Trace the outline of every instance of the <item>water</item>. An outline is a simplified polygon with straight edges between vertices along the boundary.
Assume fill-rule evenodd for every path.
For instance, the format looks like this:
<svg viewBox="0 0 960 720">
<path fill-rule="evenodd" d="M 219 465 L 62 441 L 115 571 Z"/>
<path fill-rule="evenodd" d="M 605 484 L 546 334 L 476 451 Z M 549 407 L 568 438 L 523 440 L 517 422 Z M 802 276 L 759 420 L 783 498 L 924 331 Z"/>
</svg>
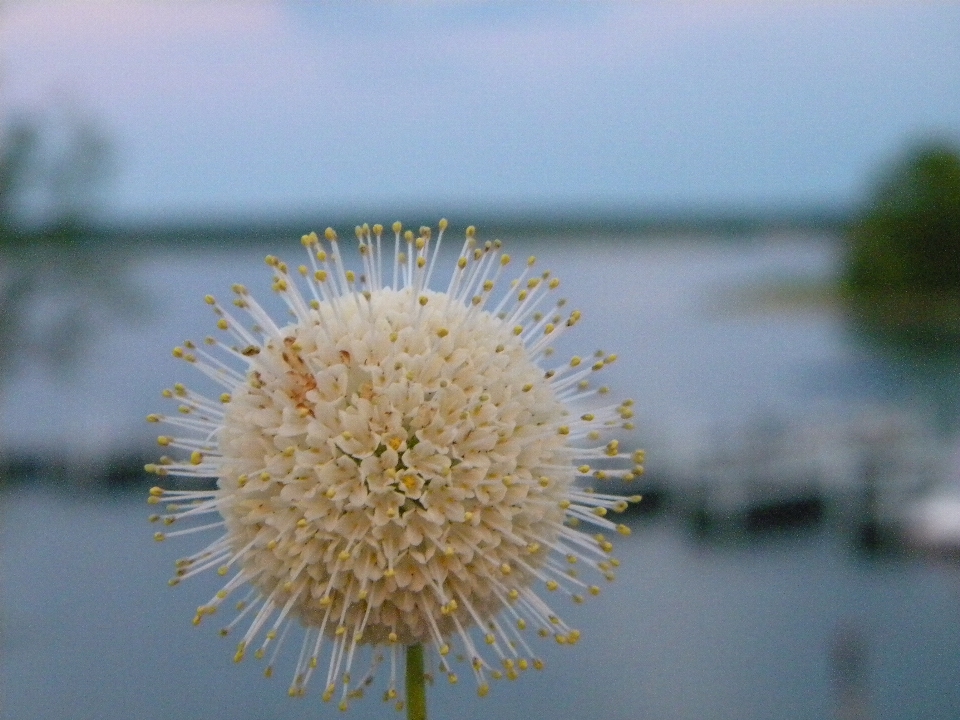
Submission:
<svg viewBox="0 0 960 720">
<path fill-rule="evenodd" d="M 559 359 L 601 348 L 618 353 L 620 359 L 604 380 L 618 392 L 636 398 L 644 444 L 665 435 L 673 438 L 700 424 L 739 422 L 761 413 L 796 416 L 857 403 L 895 387 L 914 388 L 851 338 L 846 324 L 834 313 L 814 308 L 772 308 L 749 302 L 751 291 L 785 282 L 828 282 L 836 270 L 837 246 L 825 238 L 789 237 L 713 243 L 697 239 L 657 243 L 625 238 L 597 242 L 591 238 L 572 238 L 560 243 L 534 239 L 506 244 L 520 266 L 527 255 L 537 254 L 542 269 L 549 269 L 562 279 L 563 295 L 585 314 L 583 322 L 558 345 Z M 158 391 L 176 381 L 197 384 L 196 372 L 170 357 L 170 348 L 188 338 L 200 339 L 214 332 L 213 317 L 202 297 L 209 292 L 226 299 L 231 283 L 242 282 L 270 305 L 269 274 L 262 260 L 266 251 L 299 263 L 303 249 L 293 240 L 285 247 L 191 250 L 159 248 L 134 257 L 128 274 L 150 310 L 133 322 L 118 319 L 90 328 L 88 348 L 73 370 L 50 373 L 41 367 L 29 368 L 9 386 L 5 413 L 0 419 L 0 440 L 9 449 L 61 450 L 88 455 L 146 444 L 153 430 L 141 418 L 163 407 Z M 461 243 L 447 242 L 450 252 Z"/>
<path fill-rule="evenodd" d="M 634 534 L 618 545 L 623 567 L 619 579 L 598 598 L 563 610 L 584 635 L 575 649 L 533 638 L 548 665 L 542 673 L 530 671 L 515 683 L 496 682 L 489 697 L 478 699 L 465 669 L 458 687 L 439 682 L 429 693 L 434 717 L 509 718 L 569 717 L 668 720 L 797 718 L 815 720 L 833 717 L 837 698 L 829 654 L 840 633 L 851 629 L 862 641 L 866 665 L 864 687 L 874 717 L 895 720 L 960 717 L 960 568 L 956 564 L 900 559 L 869 560 L 854 554 L 843 536 L 821 531 L 772 537 L 751 545 L 698 545 L 668 520 L 634 524 Z M 200 578 L 173 589 L 164 582 L 189 542 L 152 544 L 142 495 L 80 498 L 40 488 L 0 494 L 3 533 L 0 668 L 3 719 L 164 720 L 244 720 L 329 717 L 337 710 L 321 705 L 316 689 L 301 701 L 287 698 L 284 672 L 267 681 L 257 660 L 232 663 L 233 642 L 218 637 L 216 624 L 192 627 L 193 609 L 216 590 L 216 578 Z M 350 710 L 354 717 L 397 717 L 373 692 Z"/>
<path fill-rule="evenodd" d="M 960 718 L 960 566 L 955 562 L 858 556 L 843 526 L 769 537 L 753 542 L 697 542 L 670 518 L 635 524 L 633 536 L 621 542 L 622 576 L 601 598 L 566 612 L 585 637 L 575 649 L 544 645 L 547 670 L 494 686 L 490 698 L 478 700 L 466 671 L 456 688 L 440 683 L 430 691 L 434 717 L 487 718 L 571 717 L 677 719 L 828 718 L 837 716 L 843 675 L 874 718 Z M 787 306 L 758 301 L 765 287 L 830 281 L 836 271 L 837 247 L 826 239 L 787 237 L 725 243 L 526 243 L 512 248 L 519 258 L 533 251 L 562 278 L 567 295 L 586 319 L 559 349 L 559 358 L 601 347 L 621 356 L 607 378 L 616 394 L 636 397 L 639 421 L 635 440 L 649 448 L 651 471 L 703 460 L 703 440 L 763 421 L 805 422 L 904 411 L 944 442 L 951 442 L 960 412 L 956 366 L 900 360 L 861 342 L 839 313 L 820 305 Z M 165 585 L 174 560 L 196 546 L 188 541 L 153 544 L 142 496 L 84 494 L 76 490 L 21 486 L 0 492 L 0 715 L 4 720 L 168 718 L 243 720 L 330 716 L 336 709 L 321 706 L 316 691 L 300 702 L 288 699 L 284 669 L 268 682 L 256 662 L 231 663 L 233 644 L 218 637 L 214 627 L 192 627 L 193 610 L 217 590 L 216 577 L 199 578 L 173 590 Z M 142 415 L 163 408 L 158 392 L 173 382 L 198 380 L 168 352 L 185 337 L 202 338 L 213 329 L 204 293 L 224 295 L 237 280 L 267 297 L 266 250 L 295 258 L 299 247 L 290 247 L 195 251 L 158 248 L 135 258 L 129 271 L 154 310 L 134 324 L 107 323 L 97 328 L 84 360 L 68 375 L 29 370 L 10 387 L 0 433 L 8 449 L 59 450 L 87 459 L 145 444 L 151 431 Z M 373 694 L 352 709 L 353 717 L 395 717 Z M 937 466 L 940 481 L 952 477 L 947 466 Z"/>
</svg>

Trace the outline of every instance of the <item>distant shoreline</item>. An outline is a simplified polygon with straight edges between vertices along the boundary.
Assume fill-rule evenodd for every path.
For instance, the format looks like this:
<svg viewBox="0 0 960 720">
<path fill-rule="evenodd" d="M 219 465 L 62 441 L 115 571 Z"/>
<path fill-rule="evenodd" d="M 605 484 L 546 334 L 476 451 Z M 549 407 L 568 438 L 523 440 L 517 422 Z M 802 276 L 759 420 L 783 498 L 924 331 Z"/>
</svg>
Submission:
<svg viewBox="0 0 960 720">
<path fill-rule="evenodd" d="M 648 213 L 612 210 L 608 212 L 592 211 L 456 211 L 448 214 L 452 231 L 459 235 L 468 224 L 476 226 L 482 238 L 557 235 L 594 235 L 604 240 L 613 235 L 628 235 L 644 237 L 694 237 L 735 239 L 770 233 L 798 232 L 840 235 L 851 220 L 852 212 L 836 210 L 802 209 L 793 211 L 744 212 L 719 212 L 705 211 Z M 82 233 L 86 241 L 98 244 L 202 245 L 207 247 L 228 243 L 232 246 L 299 237 L 306 232 L 332 227 L 344 234 L 361 222 L 389 224 L 398 219 L 408 228 L 416 228 L 423 224 L 435 225 L 442 215 L 420 209 L 390 213 L 344 212 L 313 213 L 272 218 L 246 219 L 238 218 L 204 221 L 121 223 L 86 226 Z"/>
</svg>

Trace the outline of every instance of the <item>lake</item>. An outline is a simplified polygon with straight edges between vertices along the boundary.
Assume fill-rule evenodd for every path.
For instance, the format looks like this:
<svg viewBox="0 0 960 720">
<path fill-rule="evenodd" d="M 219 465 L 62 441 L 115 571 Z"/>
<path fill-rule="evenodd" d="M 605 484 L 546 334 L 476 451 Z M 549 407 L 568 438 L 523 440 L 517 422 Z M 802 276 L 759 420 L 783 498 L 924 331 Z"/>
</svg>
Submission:
<svg viewBox="0 0 960 720">
<path fill-rule="evenodd" d="M 441 681 L 429 691 L 433 717 L 524 719 L 562 717 L 668 720 L 822 719 L 836 717 L 842 674 L 836 656 L 847 643 L 856 651 L 857 677 L 872 718 L 895 720 L 946 720 L 960 716 L 960 567 L 958 563 L 860 556 L 842 534 L 820 529 L 766 536 L 750 543 L 710 544 L 698 542 L 670 519 L 633 520 L 634 534 L 617 545 L 623 568 L 616 582 L 599 597 L 564 612 L 584 637 L 573 649 L 533 638 L 548 666 L 540 673 L 529 672 L 516 682 L 495 682 L 488 698 L 477 698 L 468 676 L 455 688 Z M 21 489 L 0 494 L 2 596 L 0 658 L 3 718 L 85 720 L 262 720 L 328 717 L 338 714 L 335 707 L 322 705 L 316 688 L 301 700 L 287 698 L 285 667 L 267 681 L 257 660 L 233 664 L 233 642 L 219 637 L 213 626 L 192 627 L 193 610 L 217 589 L 215 575 L 171 589 L 165 582 L 189 542 L 154 544 L 142 494 L 79 497 L 49 489 Z M 373 691 L 349 710 L 352 717 L 398 717 Z"/>
<path fill-rule="evenodd" d="M 10 386 L 0 426 L 0 439 L 16 452 L 65 455 L 75 463 L 65 477 L 31 477 L 0 491 L 0 717 L 12 720 L 167 718 L 251 720 L 332 715 L 337 709 L 320 705 L 317 688 L 303 700 L 289 700 L 283 667 L 268 682 L 255 661 L 232 664 L 233 646 L 209 627 L 192 627 L 194 609 L 216 590 L 215 578 L 199 578 L 173 590 L 166 585 L 174 560 L 195 547 L 188 541 L 154 544 L 143 494 L 89 490 L 85 468 L 110 455 L 150 447 L 150 430 L 142 416 L 163 408 L 158 391 L 176 381 L 203 385 L 169 355 L 172 345 L 209 334 L 214 324 L 202 297 L 208 291 L 225 297 L 235 281 L 266 297 L 269 278 L 261 256 L 270 251 L 295 262 L 300 248 L 294 239 L 287 248 L 155 248 L 132 257 L 128 272 L 147 309 L 132 320 L 109 316 L 93 329 L 86 353 L 72 371 L 27 370 Z M 566 613 L 584 636 L 575 649 L 544 645 L 547 670 L 495 686 L 483 701 L 465 679 L 454 689 L 441 682 L 431 690 L 432 717 L 489 718 L 563 717 L 673 719 L 818 718 L 960 718 L 960 563 L 898 553 L 864 556 L 852 540 L 853 526 L 843 519 L 748 536 L 692 534 L 681 511 L 653 517 L 632 516 L 634 534 L 618 545 L 624 568 L 610 592 Z M 559 357 L 603 348 L 620 356 L 606 378 L 616 394 L 637 399 L 638 428 L 630 442 L 648 448 L 650 476 L 669 482 L 678 509 L 692 490 L 680 481 L 701 480 L 734 450 L 768 438 L 805 437 L 841 481 L 851 475 L 846 438 L 863 435 L 880 420 L 899 431 L 893 446 L 879 433 L 890 483 L 907 487 L 898 500 L 955 480 L 960 387 L 956 360 L 912 355 L 878 346 L 862 336 L 829 302 L 792 300 L 777 289 L 828 284 L 837 272 L 838 248 L 829 238 L 786 235 L 721 240 L 675 239 L 668 242 L 571 238 L 553 243 L 535 237 L 509 247 L 518 258 L 533 253 L 562 279 L 572 306 L 584 310 L 584 322 L 560 344 Z M 374 694 L 351 708 L 354 717 L 396 717 Z"/>
</svg>

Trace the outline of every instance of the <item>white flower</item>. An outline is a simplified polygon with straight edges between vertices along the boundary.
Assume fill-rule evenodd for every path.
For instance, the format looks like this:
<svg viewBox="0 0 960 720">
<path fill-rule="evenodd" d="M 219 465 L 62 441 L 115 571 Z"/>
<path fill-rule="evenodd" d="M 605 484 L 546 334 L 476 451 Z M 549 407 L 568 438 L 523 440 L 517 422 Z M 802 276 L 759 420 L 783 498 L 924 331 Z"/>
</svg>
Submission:
<svg viewBox="0 0 960 720">
<path fill-rule="evenodd" d="M 325 248 L 314 233 L 303 238 L 310 262 L 293 271 L 272 255 L 273 285 L 293 314 L 291 323 L 278 326 L 242 286 L 234 286 L 235 303 L 253 322 L 247 327 L 212 297 L 207 297 L 231 342 L 206 338 L 215 355 L 189 342 L 173 351 L 228 390 L 215 401 L 178 385 L 163 394 L 180 402 L 179 414 L 147 418 L 181 428 L 180 437 L 160 436 L 159 444 L 180 449 L 186 457 L 147 467 L 158 475 L 217 479 L 215 491 L 151 490 L 150 502 L 172 502 L 167 514 L 151 518 L 171 524 L 219 513 L 221 521 L 155 535 L 159 539 L 216 528 L 223 534 L 199 552 L 178 562 L 174 583 L 208 569 L 230 577 L 214 598 L 198 608 L 195 623 L 214 613 L 236 589 L 251 586 L 223 634 L 242 628 L 236 656 L 270 654 L 267 676 L 290 628 L 301 625 L 304 636 L 289 693 L 300 695 L 317 672 L 327 701 L 337 694 L 342 707 L 367 684 L 378 664 L 388 655 L 391 669 L 385 699 L 397 698 L 397 648 L 422 642 L 439 653 L 439 667 L 457 682 L 447 654 L 464 656 L 483 696 L 489 680 L 543 665 L 527 642 L 527 628 L 570 645 L 580 637 L 541 596 L 539 590 L 580 601 L 600 588 L 580 576 L 581 568 L 613 580 L 612 545 L 604 534 L 588 535 L 575 528 L 581 519 L 610 532 L 629 533 L 604 515 L 627 508 L 626 498 L 576 488 L 576 476 L 632 480 L 642 469 L 643 452 L 621 453 L 616 439 L 600 442 L 602 432 L 631 427 L 631 401 L 574 412 L 574 406 L 607 393 L 587 380 L 616 358 L 600 353 L 590 362 L 577 357 L 546 371 L 540 364 L 551 352 L 551 343 L 580 320 L 580 312 L 565 312 L 563 299 L 544 311 L 560 282 L 548 273 L 535 273 L 533 257 L 518 278 L 504 284 L 500 277 L 511 261 L 498 242 L 478 244 L 472 227 L 445 291 L 429 290 L 446 221 L 442 221 L 434 248 L 429 227 L 416 236 L 395 223 L 392 277 L 384 277 L 382 226 L 357 228 L 363 275 L 345 269 L 335 233 L 327 229 Z M 361 647 L 371 646 L 371 671 L 356 682 L 350 674 Z"/>
</svg>

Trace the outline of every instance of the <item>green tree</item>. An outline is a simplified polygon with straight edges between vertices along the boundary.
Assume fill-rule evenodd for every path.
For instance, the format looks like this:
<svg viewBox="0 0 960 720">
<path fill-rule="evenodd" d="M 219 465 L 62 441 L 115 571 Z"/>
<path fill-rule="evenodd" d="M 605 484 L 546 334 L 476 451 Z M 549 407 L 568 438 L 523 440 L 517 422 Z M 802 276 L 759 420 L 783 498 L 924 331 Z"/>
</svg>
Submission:
<svg viewBox="0 0 960 720">
<path fill-rule="evenodd" d="M 888 167 L 877 183 L 866 209 L 850 229 L 845 276 L 845 288 L 858 310 L 869 319 L 883 324 L 921 327 L 960 328 L 960 319 L 955 315 L 960 303 L 960 151 L 946 142 L 929 142 L 914 146 Z"/>
<path fill-rule="evenodd" d="M 88 334 L 90 322 L 107 307 L 132 308 L 135 297 L 124 284 L 124 256 L 91 243 L 91 206 L 98 185 L 109 176 L 110 162 L 109 144 L 96 125 L 58 107 L 46 112 L 13 116 L 0 126 L 0 388 L 12 375 L 17 363 L 27 358 L 63 365 L 74 357 Z"/>
</svg>

